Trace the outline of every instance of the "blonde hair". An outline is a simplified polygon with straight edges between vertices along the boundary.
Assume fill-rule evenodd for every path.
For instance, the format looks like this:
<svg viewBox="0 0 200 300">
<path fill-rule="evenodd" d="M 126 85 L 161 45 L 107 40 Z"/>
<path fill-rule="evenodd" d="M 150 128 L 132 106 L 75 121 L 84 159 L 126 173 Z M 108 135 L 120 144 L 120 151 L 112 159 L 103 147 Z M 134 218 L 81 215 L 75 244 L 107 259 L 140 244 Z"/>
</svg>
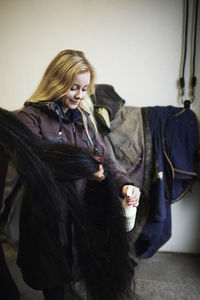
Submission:
<svg viewBox="0 0 200 300">
<path fill-rule="evenodd" d="M 76 77 L 78 73 L 83 72 L 89 71 L 91 75 L 90 79 L 90 83 L 87 90 L 87 95 L 84 100 L 81 101 L 78 108 L 82 115 L 85 129 L 89 139 L 92 144 L 93 144 L 92 140 L 89 134 L 87 117 L 84 115 L 83 109 L 90 113 L 89 117 L 93 125 L 96 136 L 99 141 L 99 137 L 95 121 L 93 114 L 93 107 L 90 95 L 94 93 L 94 82 L 95 74 L 94 70 L 92 66 L 86 58 L 84 53 L 82 51 L 67 49 L 69 50 L 64 50 L 57 54 L 55 58 L 51 61 L 44 74 L 37 88 L 31 97 L 26 102 L 37 102 L 46 101 L 51 102 L 56 100 L 65 96 L 67 91 L 71 88 Z"/>
</svg>

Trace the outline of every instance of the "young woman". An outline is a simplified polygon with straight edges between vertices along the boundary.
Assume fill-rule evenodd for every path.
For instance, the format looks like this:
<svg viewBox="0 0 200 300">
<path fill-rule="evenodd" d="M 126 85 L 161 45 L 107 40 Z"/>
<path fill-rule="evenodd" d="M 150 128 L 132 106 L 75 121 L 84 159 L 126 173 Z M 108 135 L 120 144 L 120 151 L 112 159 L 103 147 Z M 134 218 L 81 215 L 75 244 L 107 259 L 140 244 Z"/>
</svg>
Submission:
<svg viewBox="0 0 200 300">
<path fill-rule="evenodd" d="M 139 202 L 140 191 L 133 184 L 126 175 L 119 171 L 114 162 L 109 159 L 96 126 L 92 111 L 92 103 L 89 96 L 94 93 L 94 71 L 92 66 L 86 58 L 83 52 L 74 50 L 63 50 L 51 61 L 39 85 L 33 95 L 25 104 L 18 114 L 18 117 L 33 133 L 41 138 L 41 140 L 70 145 L 89 151 L 95 157 L 99 163 L 99 169 L 88 179 L 98 182 L 102 182 L 106 180 L 106 176 L 104 168 L 104 162 L 106 162 L 106 167 L 109 172 L 109 176 L 116 185 L 118 194 L 125 196 L 129 185 L 132 185 L 132 195 L 127 199 L 128 204 L 137 206 Z M 36 272 L 33 265 L 30 261 L 34 255 L 28 247 L 20 247 L 19 252 L 18 263 L 21 268 L 24 279 L 33 288 L 43 290 L 44 296 L 46 300 L 64 300 L 64 288 L 67 282 L 79 282 L 82 278 L 79 262 L 77 258 L 77 253 L 75 240 L 74 217 L 68 207 L 67 202 L 63 201 L 59 207 L 60 214 L 59 229 L 59 238 L 61 243 L 64 247 L 67 264 L 70 269 L 71 274 L 71 278 L 67 278 L 61 274 L 53 273 L 53 268 L 49 269 L 48 264 L 43 256 L 39 257 L 37 262 L 41 267 L 40 272 Z M 73 182 L 75 188 L 78 206 L 82 206 L 84 200 L 87 178 L 82 178 Z M 26 224 L 27 220 L 25 216 L 21 221 L 21 245 L 26 243 Z M 22 216 L 27 214 L 22 209 Z"/>
</svg>

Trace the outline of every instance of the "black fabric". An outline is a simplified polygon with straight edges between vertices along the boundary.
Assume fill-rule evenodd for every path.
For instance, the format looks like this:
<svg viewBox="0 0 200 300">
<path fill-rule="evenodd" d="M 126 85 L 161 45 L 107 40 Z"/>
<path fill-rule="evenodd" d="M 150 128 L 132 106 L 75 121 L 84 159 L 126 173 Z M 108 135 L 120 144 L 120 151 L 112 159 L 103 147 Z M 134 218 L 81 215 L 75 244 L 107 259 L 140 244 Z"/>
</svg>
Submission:
<svg viewBox="0 0 200 300">
<path fill-rule="evenodd" d="M 68 119 L 69 117 L 70 122 L 73 122 L 82 121 L 82 116 L 78 109 L 68 109 L 67 113 L 65 115 Z"/>
<path fill-rule="evenodd" d="M 111 130 L 107 125 L 104 119 L 98 112 L 98 108 L 96 107 L 94 110 L 94 115 L 98 130 L 101 134 L 102 138 L 103 137 L 107 135 L 111 132 Z"/>
<path fill-rule="evenodd" d="M 94 107 L 104 107 L 108 109 L 109 111 L 111 120 L 113 119 L 115 115 L 119 108 L 125 104 L 125 100 L 123 99 L 118 95 L 113 87 L 113 86 L 106 84 L 96 84 L 95 87 L 95 97 L 94 99 L 93 97 Z"/>
<path fill-rule="evenodd" d="M 44 290 L 43 289 L 43 293 L 45 300 L 65 300 L 65 292 L 64 287 L 59 287 L 57 288 L 50 289 Z"/>
<path fill-rule="evenodd" d="M 70 282 L 72 278 L 71 267 L 65 246 L 61 244 L 59 237 L 58 224 L 60 216 L 59 203 L 66 199 L 73 221 L 75 234 L 72 249 L 76 249 L 80 272 L 84 280 L 87 289 L 93 300 L 117 299 L 134 299 L 133 295 L 129 288 L 133 279 L 135 263 L 129 258 L 129 250 L 125 228 L 125 220 L 118 195 L 113 191 L 117 190 L 113 184 L 105 165 L 106 178 L 103 182 L 88 181 L 84 201 L 80 204 L 75 193 L 74 181 L 80 178 L 86 178 L 98 171 L 99 163 L 91 154 L 81 149 L 62 144 L 53 144 L 42 141 L 31 133 L 26 126 L 22 123 L 10 112 L 0 109 L 0 143 L 13 163 L 24 183 L 26 192 L 22 204 L 20 224 L 20 234 L 18 262 L 25 280 L 32 288 L 41 289 L 55 288 Z"/>
<path fill-rule="evenodd" d="M 113 86 L 105 84 L 98 84 L 96 85 L 95 86 L 95 94 L 91 96 L 92 101 L 94 106 L 94 115 L 97 123 L 98 129 L 100 132 L 102 136 L 106 135 L 110 133 L 110 129 L 106 125 L 105 121 L 98 112 L 98 107 L 102 107 L 106 108 L 109 114 L 110 120 L 113 120 L 119 108 L 125 104 L 125 100 L 124 100 L 118 95 L 113 87 Z"/>
<path fill-rule="evenodd" d="M 3 229 L 6 225 L 8 221 L 10 212 L 11 212 L 13 205 L 18 194 L 22 186 L 22 182 L 19 180 L 18 180 L 12 191 L 7 198 L 4 204 L 5 206 L 1 214 L 0 215 L 0 228 L 2 228 Z M 4 234 L 5 234 L 5 238 L 6 240 L 6 234 L 4 232 L 3 230 L 2 233 L 0 229 L 0 235 L 1 233 L 3 238 Z M 0 240 L 1 242 L 1 238 L 0 236 Z"/>
<path fill-rule="evenodd" d="M 19 290 L 18 289 L 11 275 L 6 262 L 1 244 L 0 245 L 0 299 L 5 300 L 19 300 L 20 298 Z"/>
</svg>

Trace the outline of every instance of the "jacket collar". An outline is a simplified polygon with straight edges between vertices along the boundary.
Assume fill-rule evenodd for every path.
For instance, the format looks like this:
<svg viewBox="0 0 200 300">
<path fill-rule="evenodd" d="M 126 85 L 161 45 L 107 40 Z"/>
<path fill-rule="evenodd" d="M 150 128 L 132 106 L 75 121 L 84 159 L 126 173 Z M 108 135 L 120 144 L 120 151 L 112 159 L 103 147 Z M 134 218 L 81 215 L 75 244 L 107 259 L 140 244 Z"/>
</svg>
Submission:
<svg viewBox="0 0 200 300">
<path fill-rule="evenodd" d="M 50 107 L 50 110 L 55 112 L 59 117 L 63 119 L 73 123 L 78 121 L 82 121 L 82 116 L 79 110 L 77 109 L 68 109 L 66 114 L 65 112 L 64 114 L 62 107 L 62 102 L 59 98 L 58 100 L 53 101 Z M 86 113 L 85 110 L 84 112 Z"/>
<path fill-rule="evenodd" d="M 82 115 L 78 109 L 68 109 L 67 113 L 65 114 L 63 111 L 62 107 L 62 103 L 61 99 L 57 99 L 59 100 L 49 101 L 33 102 L 25 102 L 24 106 L 32 106 L 37 108 L 49 115 L 50 115 L 53 117 L 58 119 L 59 123 L 59 135 L 63 134 L 62 133 L 63 125 L 63 121 L 72 123 L 79 122 L 83 124 L 83 122 Z M 89 113 L 82 109 L 88 120 Z"/>
<path fill-rule="evenodd" d="M 24 105 L 27 106 L 32 106 L 37 108 L 46 113 L 55 117 L 56 117 L 57 114 L 57 117 L 69 122 L 82 122 L 82 116 L 79 110 L 77 109 L 69 109 L 66 114 L 63 111 L 62 107 L 62 103 L 61 99 L 57 99 L 59 100 L 50 101 L 30 102 L 25 102 Z M 83 109 L 82 110 L 86 116 L 87 118 L 90 114 L 88 112 Z"/>
</svg>

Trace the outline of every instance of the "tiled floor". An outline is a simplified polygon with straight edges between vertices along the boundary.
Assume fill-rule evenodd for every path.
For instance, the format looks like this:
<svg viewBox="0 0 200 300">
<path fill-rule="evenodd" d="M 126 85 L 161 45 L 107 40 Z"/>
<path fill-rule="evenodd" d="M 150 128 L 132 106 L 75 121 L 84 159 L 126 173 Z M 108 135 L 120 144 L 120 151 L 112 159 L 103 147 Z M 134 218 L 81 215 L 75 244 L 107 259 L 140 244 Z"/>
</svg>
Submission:
<svg viewBox="0 0 200 300">
<path fill-rule="evenodd" d="M 136 291 L 140 296 L 139 300 L 200 300 L 200 255 L 196 255 L 175 253 L 157 252 L 152 258 L 139 261 L 136 271 Z M 23 282 L 20 272 L 15 262 L 16 256 L 16 251 L 9 247 L 4 246 L 7 260 L 10 270 L 21 293 L 21 300 L 43 300 L 41 292 L 34 291 Z M 109 300 L 115 300 L 114 298 Z"/>
</svg>

